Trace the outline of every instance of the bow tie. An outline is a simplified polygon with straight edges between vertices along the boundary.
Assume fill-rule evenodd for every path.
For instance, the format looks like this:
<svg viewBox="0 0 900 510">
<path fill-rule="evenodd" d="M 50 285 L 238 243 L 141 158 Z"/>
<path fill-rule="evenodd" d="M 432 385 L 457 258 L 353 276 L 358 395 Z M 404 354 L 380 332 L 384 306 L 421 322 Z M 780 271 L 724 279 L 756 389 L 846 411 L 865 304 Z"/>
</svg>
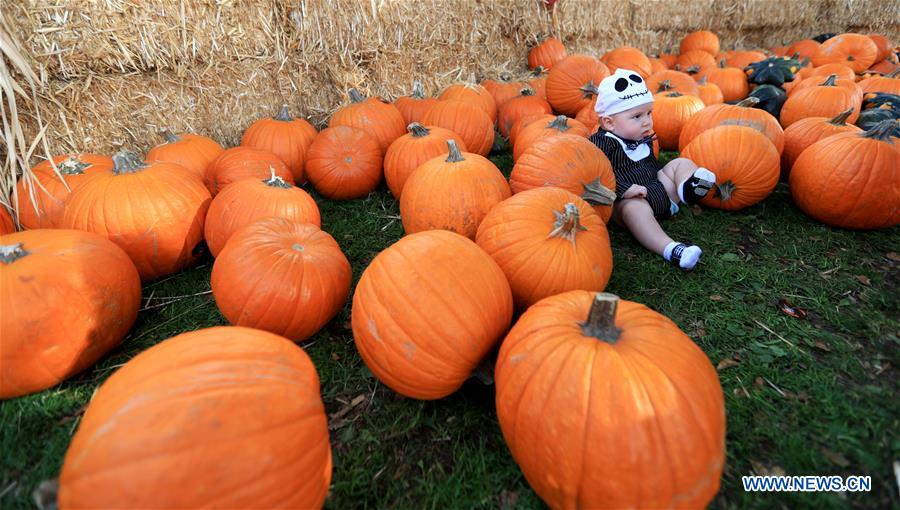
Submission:
<svg viewBox="0 0 900 510">
<path fill-rule="evenodd" d="M 641 145 L 646 143 L 650 143 L 657 138 L 655 132 L 639 140 L 635 141 L 624 140 L 627 150 L 635 150 Z"/>
</svg>

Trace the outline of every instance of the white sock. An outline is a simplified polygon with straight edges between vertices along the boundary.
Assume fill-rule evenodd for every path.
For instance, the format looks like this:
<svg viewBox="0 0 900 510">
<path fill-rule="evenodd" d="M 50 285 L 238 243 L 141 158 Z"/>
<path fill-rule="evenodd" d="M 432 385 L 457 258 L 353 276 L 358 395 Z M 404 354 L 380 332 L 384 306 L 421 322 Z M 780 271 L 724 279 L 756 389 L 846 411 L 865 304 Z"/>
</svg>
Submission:
<svg viewBox="0 0 900 510">
<path fill-rule="evenodd" d="M 702 255 L 702 251 L 700 247 L 693 245 L 688 245 L 672 241 L 665 248 L 663 254 L 664 259 L 671 262 L 684 270 L 690 270 L 694 268 Z"/>
<path fill-rule="evenodd" d="M 680 201 L 686 204 L 691 204 L 695 203 L 701 198 L 706 195 L 707 192 L 716 181 L 716 174 L 703 167 L 699 167 L 692 175 L 691 177 L 678 184 L 677 191 Z"/>
</svg>

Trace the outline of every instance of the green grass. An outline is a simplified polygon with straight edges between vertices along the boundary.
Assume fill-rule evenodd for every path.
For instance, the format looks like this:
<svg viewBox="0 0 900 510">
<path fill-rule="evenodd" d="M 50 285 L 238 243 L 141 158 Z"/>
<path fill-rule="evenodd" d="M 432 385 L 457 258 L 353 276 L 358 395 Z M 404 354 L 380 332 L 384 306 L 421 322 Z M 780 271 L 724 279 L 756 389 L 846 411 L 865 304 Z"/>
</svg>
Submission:
<svg viewBox="0 0 900 510">
<path fill-rule="evenodd" d="M 900 231 L 854 232 L 830 229 L 804 216 L 792 205 L 787 187 L 783 184 L 763 203 L 736 214 L 697 208 L 686 210 L 663 226 L 674 238 L 691 241 L 704 247 L 702 263 L 693 273 L 681 273 L 638 246 L 622 228 L 611 227 L 615 267 L 608 289 L 626 299 L 641 302 L 672 318 L 705 350 L 713 364 L 732 359 L 719 373 L 725 394 L 728 420 L 726 470 L 713 508 L 883 508 L 900 506 L 891 462 L 900 457 L 897 386 L 900 266 Z M 362 399 L 338 420 L 331 420 L 334 468 L 329 508 L 542 508 L 505 447 L 495 416 L 493 388 L 470 379 L 458 393 L 437 402 L 421 402 L 402 398 L 377 382 L 356 353 L 349 327 L 349 302 L 340 315 L 304 346 L 319 370 L 326 409 L 331 415 Z M 41 481 L 57 476 L 67 444 L 94 389 L 118 367 L 142 350 L 177 333 L 225 323 L 208 293 L 141 312 L 135 327 L 122 346 L 91 369 L 58 387 L 0 404 L 0 508 L 32 509 L 31 493 Z M 354 283 L 373 256 L 403 235 L 396 202 L 383 187 L 365 199 L 339 203 L 318 199 L 325 228 L 340 244 L 353 264 Z M 756 469 L 796 475 L 872 475 L 873 492 L 854 494 L 756 494 L 743 492 L 740 478 Z M 189 295 L 209 290 L 210 260 L 201 266 L 144 286 L 144 298 Z M 806 320 L 792 318 L 777 309 L 781 298 L 809 311 Z M 506 173 L 512 165 L 508 155 L 492 158 Z"/>
</svg>

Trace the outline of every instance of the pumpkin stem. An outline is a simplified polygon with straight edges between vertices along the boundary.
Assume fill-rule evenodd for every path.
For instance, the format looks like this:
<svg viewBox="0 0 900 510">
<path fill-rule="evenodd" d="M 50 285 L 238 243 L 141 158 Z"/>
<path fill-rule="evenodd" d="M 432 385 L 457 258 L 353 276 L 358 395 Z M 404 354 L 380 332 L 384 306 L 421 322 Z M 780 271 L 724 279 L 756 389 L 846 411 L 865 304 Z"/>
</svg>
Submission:
<svg viewBox="0 0 900 510">
<path fill-rule="evenodd" d="M 521 96 L 534 96 L 535 92 L 532 88 L 528 87 L 524 87 L 520 92 Z"/>
<path fill-rule="evenodd" d="M 689 66 L 685 71 L 686 73 L 691 75 L 699 73 L 701 69 L 699 65 Z"/>
<path fill-rule="evenodd" d="M 576 205 L 572 203 L 567 203 L 564 207 L 564 212 L 554 211 L 556 218 L 554 229 L 548 234 L 547 238 L 556 237 L 564 238 L 575 244 L 575 239 L 578 232 L 587 230 L 588 229 L 580 224 L 580 214 Z"/>
<path fill-rule="evenodd" d="M 408 132 L 415 138 L 418 138 L 428 136 L 430 132 L 428 129 L 421 124 L 417 122 L 412 122 L 407 127 Z"/>
<path fill-rule="evenodd" d="M 546 69 L 542 66 L 536 66 L 531 72 L 531 73 L 534 78 L 538 78 L 542 76 L 546 71 Z"/>
<path fill-rule="evenodd" d="M 598 85 L 595 85 L 592 79 L 586 84 L 579 88 L 583 93 L 585 98 L 588 98 L 592 96 L 599 96 L 599 90 Z"/>
<path fill-rule="evenodd" d="M 461 162 L 465 160 L 455 140 L 449 139 L 447 143 L 449 151 L 448 157 L 445 161 L 449 163 L 456 163 Z"/>
<path fill-rule="evenodd" d="M 568 118 L 564 115 L 559 115 L 546 126 L 550 128 L 556 129 L 561 132 L 569 131 L 570 127 L 568 125 Z"/>
<path fill-rule="evenodd" d="M 68 175 L 83 174 L 85 169 L 89 168 L 91 165 L 80 160 L 75 156 L 71 155 L 63 161 L 56 165 L 61 175 Z"/>
<path fill-rule="evenodd" d="M 478 85 L 476 78 L 475 72 L 471 72 L 469 75 L 467 82 L 463 83 L 466 88 L 476 88 Z"/>
<path fill-rule="evenodd" d="M 583 334 L 614 345 L 620 338 L 622 330 L 615 326 L 615 318 L 619 297 L 613 294 L 604 292 L 596 293 L 593 301 L 586 321 L 581 326 Z"/>
<path fill-rule="evenodd" d="M 584 185 L 584 191 L 581 197 L 583 199 L 591 205 L 612 205 L 616 198 L 616 193 L 603 185 L 598 178 L 593 181 Z"/>
<path fill-rule="evenodd" d="M 283 121 L 289 122 L 293 120 L 293 118 L 289 113 L 289 107 L 287 104 L 283 104 L 279 112 L 274 118 L 274 120 Z"/>
<path fill-rule="evenodd" d="M 723 69 L 726 68 L 726 60 L 724 59 L 720 59 L 718 63 L 718 67 Z"/>
<path fill-rule="evenodd" d="M 837 76 L 836 74 L 832 74 L 827 77 L 825 81 L 819 84 L 819 86 L 836 86 L 836 82 Z"/>
<path fill-rule="evenodd" d="M 160 133 L 164 138 L 167 143 L 174 143 L 180 141 L 181 139 L 180 137 L 167 128 L 164 128 Z"/>
<path fill-rule="evenodd" d="M 760 99 L 754 96 L 749 96 L 736 104 L 736 106 L 745 107 L 752 107 L 760 102 Z"/>
<path fill-rule="evenodd" d="M 420 81 L 417 80 L 413 82 L 411 97 L 415 99 L 425 99 L 425 93 L 423 85 Z"/>
<path fill-rule="evenodd" d="M 292 186 L 279 176 L 276 175 L 274 167 L 269 166 L 270 172 L 270 178 L 262 181 L 265 184 L 271 187 L 275 187 L 285 189 L 291 188 Z"/>
<path fill-rule="evenodd" d="M 707 85 L 708 83 L 708 75 L 704 75 L 700 80 L 698 83 L 700 85 Z"/>
<path fill-rule="evenodd" d="M 351 88 L 348 93 L 350 98 L 353 103 L 359 103 L 367 99 L 355 88 Z"/>
<path fill-rule="evenodd" d="M 677 91 L 673 91 L 664 94 L 665 97 L 669 97 L 676 98 L 685 95 Z"/>
<path fill-rule="evenodd" d="M 733 194 L 736 189 L 736 187 L 732 181 L 728 180 L 721 184 L 716 184 L 716 189 L 715 196 L 721 200 L 721 201 L 726 202 L 730 200 Z"/>
<path fill-rule="evenodd" d="M 13 245 L 0 245 L 0 262 L 6 264 L 10 264 L 15 261 L 26 256 L 30 253 L 24 249 L 22 243 L 18 243 Z"/>
<path fill-rule="evenodd" d="M 893 132 L 897 129 L 900 122 L 894 119 L 889 119 L 880 122 L 862 134 L 863 137 L 887 142 L 893 144 Z"/>
<path fill-rule="evenodd" d="M 658 88 L 657 93 L 662 93 L 670 90 L 674 88 L 670 80 L 664 80 L 659 84 Z"/>
<path fill-rule="evenodd" d="M 147 166 L 137 154 L 131 151 L 123 150 L 112 156 L 113 162 L 114 162 L 113 173 L 116 175 L 135 173 L 147 167 Z"/>
<path fill-rule="evenodd" d="M 847 120 L 854 110 L 852 107 L 846 110 L 845 110 L 837 115 L 833 118 L 829 120 L 829 123 L 838 126 L 842 126 L 846 125 Z"/>
</svg>

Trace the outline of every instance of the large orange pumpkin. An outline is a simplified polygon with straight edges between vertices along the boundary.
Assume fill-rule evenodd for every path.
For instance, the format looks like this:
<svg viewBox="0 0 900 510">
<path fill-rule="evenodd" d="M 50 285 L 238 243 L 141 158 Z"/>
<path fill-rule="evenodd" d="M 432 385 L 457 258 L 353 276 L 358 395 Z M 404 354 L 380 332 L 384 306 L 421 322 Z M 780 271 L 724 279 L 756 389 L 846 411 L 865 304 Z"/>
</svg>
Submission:
<svg viewBox="0 0 900 510">
<path fill-rule="evenodd" d="M 528 55 L 528 67 L 532 69 L 539 67 L 543 67 L 544 69 L 551 70 L 555 64 L 567 57 L 566 48 L 560 40 L 554 37 L 548 37 L 530 49 Z"/>
<path fill-rule="evenodd" d="M 66 453 L 59 481 L 59 508 L 195 508 L 213 506 L 225 508 L 321 508 L 331 481 L 332 464 L 327 422 L 316 369 L 304 351 L 286 339 L 267 332 L 241 327 L 216 327 L 182 334 L 164 341 L 137 355 L 106 380 L 93 396 Z"/>
<path fill-rule="evenodd" d="M 855 72 L 848 66 L 840 63 L 832 63 L 817 67 L 804 69 L 806 72 L 799 76 L 804 80 L 807 78 L 820 76 L 824 78 L 834 74 L 840 79 L 855 80 L 856 76 Z"/>
<path fill-rule="evenodd" d="M 879 92 L 900 95 L 900 68 L 884 76 L 873 76 L 860 81 L 858 85 L 863 93 L 872 93 Z"/>
<path fill-rule="evenodd" d="M 700 50 L 693 50 L 680 54 L 677 59 L 676 70 L 682 71 L 690 75 L 696 80 L 698 80 L 709 72 L 717 67 L 717 63 L 713 54 Z"/>
<path fill-rule="evenodd" d="M 527 85 L 534 90 L 534 95 L 546 101 L 546 82 L 548 71 L 544 68 L 539 66 L 535 68 L 526 75 Z M 498 110 L 500 107 L 498 104 Z"/>
<path fill-rule="evenodd" d="M 588 129 L 589 136 L 598 130 L 600 118 L 594 109 L 593 105 L 587 105 L 579 111 L 575 118 L 575 120 L 583 124 Z"/>
<path fill-rule="evenodd" d="M 514 79 L 516 78 L 510 73 L 506 71 L 500 73 L 497 80 L 487 79 L 481 85 L 490 92 L 494 98 L 497 108 L 501 108 L 507 101 L 519 95 L 522 88 L 528 84 Z"/>
<path fill-rule="evenodd" d="M 505 177 L 490 160 L 473 153 L 462 153 L 454 141 L 450 139 L 447 143 L 449 149 L 448 154 L 436 157 L 422 164 L 413 172 L 405 183 L 400 201 L 400 212 L 406 234 L 435 229 L 449 230 L 473 239 L 481 221 L 492 207 L 512 195 Z"/>
<path fill-rule="evenodd" d="M 550 114 L 552 113 L 552 109 L 547 101 L 536 96 L 534 90 L 530 88 L 522 88 L 521 95 L 507 101 L 501 109 L 498 118 L 498 130 L 502 136 L 508 138 L 512 126 L 521 118 L 528 116 Z"/>
<path fill-rule="evenodd" d="M 4 310 L 0 314 L 0 398 L 9 398 L 34 392 L 53 386 L 90 366 L 123 339 L 136 318 L 141 300 L 140 278 L 134 265 L 122 249 L 107 239 L 96 234 L 72 230 L 41 229 L 0 236 L 0 301 Z"/>
<path fill-rule="evenodd" d="M 113 171 L 92 176 L 69 195 L 60 227 L 94 232 L 106 237 L 124 249 L 135 264 L 143 280 L 150 280 L 176 272 L 195 261 L 194 249 L 202 240 L 205 216 L 211 200 L 210 194 L 200 181 L 184 172 L 184 168 L 177 164 L 161 162 L 145 163 L 134 153 L 123 151 L 113 156 L 114 166 Z"/>
<path fill-rule="evenodd" d="M 400 112 L 406 124 L 414 122 L 420 122 L 425 113 L 439 100 L 436 98 L 426 96 L 422 83 L 418 81 L 414 81 L 411 94 L 408 96 L 404 96 L 396 99 L 393 104 Z"/>
<path fill-rule="evenodd" d="M 646 55 L 640 50 L 634 47 L 622 46 L 614 49 L 604 54 L 600 59 L 608 68 L 610 73 L 614 73 L 617 69 L 622 68 L 637 72 L 644 79 L 648 78 L 652 73 L 652 66 L 650 61 Z"/>
<path fill-rule="evenodd" d="M 0 204 L 0 235 L 10 234 L 16 232 L 16 226 L 10 213 L 8 209 L 4 205 Z"/>
<path fill-rule="evenodd" d="M 655 102 L 652 113 L 653 127 L 658 138 L 660 147 L 664 150 L 677 150 L 680 133 L 685 123 L 694 115 L 706 106 L 698 96 L 684 95 L 678 92 L 667 92 L 654 95 Z"/>
<path fill-rule="evenodd" d="M 845 123 L 853 110 L 849 109 L 830 119 L 826 117 L 810 117 L 802 119 L 794 123 L 785 130 L 785 145 L 781 160 L 781 171 L 782 179 L 787 180 L 791 167 L 802 152 L 820 140 L 835 134 L 847 132 L 860 132 L 860 128 L 852 124 Z"/>
<path fill-rule="evenodd" d="M 830 226 L 853 229 L 873 229 L 890 228 L 900 223 L 900 154 L 900 139 L 890 136 L 898 127 L 897 120 L 888 120 L 880 123 L 868 131 L 839 133 L 820 140 L 802 152 L 795 162 L 790 173 L 790 189 L 795 202 L 800 209 L 810 216 Z"/>
<path fill-rule="evenodd" d="M 612 273 L 613 263 L 609 237 L 603 220 L 596 214 L 588 203 L 564 189 L 553 187 L 540 187 L 521 192 L 499 204 L 491 210 L 479 227 L 475 242 L 492 257 L 507 276 L 517 309 L 523 310 L 543 298 L 576 289 L 603 291 Z"/>
<path fill-rule="evenodd" d="M 71 191 L 82 185 L 89 176 L 109 172 L 113 169 L 113 160 L 106 155 L 86 154 L 73 154 L 54 157 L 53 162 L 60 173 L 55 172 L 48 159 L 32 168 L 32 180 L 26 180 L 20 177 L 16 187 L 18 202 L 18 218 L 23 229 L 52 228 L 58 227 L 64 212 L 66 199 Z"/>
<path fill-rule="evenodd" d="M 333 114 L 329 122 L 329 127 L 344 126 L 354 127 L 365 132 L 377 140 L 382 151 L 384 153 L 393 141 L 404 134 L 406 123 L 400 111 L 392 104 L 378 97 L 365 98 L 357 89 L 350 89 L 349 94 L 351 104 L 340 109 Z"/>
<path fill-rule="evenodd" d="M 536 141 L 516 162 L 511 172 L 509 181 L 512 192 L 517 194 L 527 190 L 539 187 L 558 187 L 573 193 L 592 205 L 605 223 L 612 216 L 612 205 L 616 198 L 615 189 L 615 177 L 609 160 L 593 143 L 581 136 L 563 134 Z"/>
<path fill-rule="evenodd" d="M 441 94 L 438 99 L 442 101 L 456 100 L 475 105 L 482 109 L 488 116 L 493 124 L 497 122 L 498 107 L 491 92 L 475 81 L 475 76 L 472 74 L 467 82 L 453 84 L 447 87 Z"/>
<path fill-rule="evenodd" d="M 766 136 L 753 128 L 736 125 L 723 125 L 705 131 L 692 140 L 684 149 L 680 155 L 691 160 L 699 166 L 707 168 L 717 175 L 716 187 L 700 201 L 704 205 L 725 210 L 736 210 L 751 206 L 763 200 L 773 191 L 778 182 L 780 158 L 777 150 Z"/>
<path fill-rule="evenodd" d="M 557 116 L 552 114 L 541 114 L 539 115 L 526 115 L 514 122 L 510 129 L 508 139 L 510 146 L 514 147 L 519 132 L 533 122 L 541 121 L 545 124 L 547 124 L 554 120 Z M 586 108 L 590 108 L 593 112 L 593 107 L 589 105 L 579 111 L 580 115 Z"/>
<path fill-rule="evenodd" d="M 720 60 L 719 67 L 709 71 L 704 77 L 711 83 L 717 85 L 722 92 L 724 101 L 728 102 L 741 100 L 747 97 L 750 91 L 749 85 L 747 77 L 742 68 L 740 69 L 726 66 L 725 60 Z"/>
<path fill-rule="evenodd" d="M 584 106 L 595 102 L 600 82 L 610 74 L 609 69 L 601 62 L 591 55 L 572 55 L 559 62 L 550 70 L 547 80 L 547 100 L 556 112 L 564 115 L 573 116 Z"/>
<path fill-rule="evenodd" d="M 295 118 L 290 115 L 288 105 L 283 105 L 276 117 L 257 120 L 248 127 L 242 135 L 241 146 L 250 147 L 269 151 L 279 157 L 287 166 L 291 172 L 295 182 L 301 184 L 305 182 L 305 167 L 306 151 L 317 134 L 316 129 L 307 121 L 301 118 Z"/>
<path fill-rule="evenodd" d="M 378 186 L 382 177 L 382 151 L 377 141 L 362 130 L 345 126 L 337 126 L 321 131 L 308 148 L 306 166 L 308 179 L 321 195 L 336 200 L 344 200 L 365 197 Z"/>
<path fill-rule="evenodd" d="M 845 33 L 834 36 L 822 43 L 812 58 L 813 66 L 819 66 L 831 63 L 842 63 L 850 67 L 856 73 L 862 72 L 875 63 L 878 55 L 878 48 L 873 40 L 865 35 L 849 33 Z"/>
<path fill-rule="evenodd" d="M 723 394 L 717 373 L 703 351 L 668 318 L 638 303 L 621 300 L 609 294 L 576 290 L 544 299 L 526 310 L 503 341 L 495 369 L 497 413 L 504 439 L 533 490 L 552 508 L 705 508 L 718 491 L 725 458 L 725 410 Z"/>
<path fill-rule="evenodd" d="M 893 44 L 888 38 L 881 34 L 868 34 L 867 36 L 874 42 L 878 51 L 875 60 L 876 64 L 885 60 L 893 51 Z"/>
<path fill-rule="evenodd" d="M 561 134 L 569 134 L 587 137 L 589 133 L 588 128 L 576 120 L 567 117 L 563 115 L 559 115 L 548 122 L 543 118 L 529 124 L 521 129 L 517 136 L 513 149 L 513 158 L 515 162 L 526 150 L 537 141 L 546 138 Z"/>
<path fill-rule="evenodd" d="M 353 298 L 351 323 L 356 346 L 365 363 L 377 378 L 393 390 L 405 396 L 420 399 L 439 399 L 457 390 L 509 327 L 513 310 L 512 296 L 506 277 L 494 261 L 470 239 L 445 230 L 432 230 L 406 236 L 377 255 L 361 276 Z"/>
<path fill-rule="evenodd" d="M 698 83 L 689 75 L 681 71 L 667 70 L 652 74 L 647 80 L 647 84 L 648 90 L 652 93 L 660 93 L 670 91 L 676 91 L 688 95 L 699 96 Z"/>
<path fill-rule="evenodd" d="M 679 140 L 679 151 L 683 150 L 696 136 L 708 129 L 722 125 L 736 125 L 750 127 L 759 131 L 767 136 L 773 143 L 780 154 L 784 146 L 784 135 L 783 130 L 777 119 L 766 111 L 751 107 L 760 100 L 751 96 L 734 105 L 724 104 L 719 104 L 708 106 L 690 118 L 683 126 Z"/>
<path fill-rule="evenodd" d="M 767 58 L 766 54 L 760 51 L 734 51 L 725 56 L 725 62 L 727 66 L 739 69 L 743 71 L 744 68 L 752 64 L 766 59 Z"/>
<path fill-rule="evenodd" d="M 447 144 L 448 140 L 454 140 L 461 151 L 466 152 L 465 144 L 457 134 L 447 129 L 435 126 L 424 126 L 414 122 L 408 126 L 409 133 L 399 138 L 392 143 L 387 152 L 384 159 L 384 173 L 387 184 L 396 199 L 400 198 L 406 181 L 415 169 L 423 163 L 440 155 L 448 152 Z"/>
<path fill-rule="evenodd" d="M 294 184 L 293 174 L 284 162 L 274 154 L 266 150 L 249 147 L 233 147 L 222 152 L 209 166 L 204 182 L 213 197 L 229 185 L 240 180 L 251 178 L 256 179 L 264 179 L 273 172 L 288 183 Z"/>
<path fill-rule="evenodd" d="M 786 100 L 781 109 L 780 118 L 782 126 L 787 127 L 803 118 L 814 117 L 831 117 L 848 109 L 854 109 L 848 120 L 853 123 L 859 116 L 858 111 L 861 106 L 862 98 L 859 88 L 855 83 L 849 84 L 856 89 L 838 86 L 836 85 L 836 75 L 832 75 L 821 84 L 796 91 Z"/>
<path fill-rule="evenodd" d="M 814 76 L 801 80 L 787 92 L 787 97 L 792 97 L 798 92 L 805 89 L 817 86 L 822 86 L 827 82 L 832 83 L 836 86 L 845 88 L 851 91 L 861 104 L 864 93 L 861 86 L 854 80 L 838 78 L 834 75 L 825 77 L 819 76 Z"/>
<path fill-rule="evenodd" d="M 211 254 L 216 257 L 231 236 L 243 226 L 265 217 L 272 216 L 284 218 L 300 223 L 310 223 L 320 228 L 321 222 L 320 212 L 313 198 L 302 189 L 291 185 L 281 178 L 273 174 L 267 180 L 245 179 L 230 185 L 211 202 L 204 233 Z"/>
<path fill-rule="evenodd" d="M 719 40 L 716 34 L 707 30 L 698 30 L 688 34 L 682 39 L 679 50 L 681 54 L 691 51 L 702 51 L 714 56 L 719 53 L 720 45 Z"/>
<path fill-rule="evenodd" d="M 422 123 L 426 125 L 438 126 L 449 130 L 459 135 L 465 145 L 471 152 L 484 156 L 488 155 L 493 145 L 495 134 L 493 123 L 480 107 L 456 99 L 447 101 L 440 101 L 429 110 L 423 118 Z"/>
<path fill-rule="evenodd" d="M 795 42 L 788 47 L 787 52 L 788 55 L 795 55 L 800 59 L 807 58 L 812 59 L 816 52 L 820 49 L 821 43 L 811 39 L 804 39 Z"/>
<path fill-rule="evenodd" d="M 166 142 L 156 146 L 149 151 L 145 159 L 149 162 L 161 161 L 179 164 L 195 175 L 201 182 L 205 178 L 207 169 L 212 161 L 225 149 L 213 139 L 200 135 L 185 133 L 178 135 L 167 129 L 162 132 Z"/>
<path fill-rule="evenodd" d="M 313 335 L 339 312 L 349 296 L 351 273 L 350 264 L 333 238 L 313 224 L 296 222 L 280 217 L 266 217 L 246 225 L 235 232 L 215 259 L 211 275 L 211 289 L 219 310 L 231 324 L 265 330 L 296 341 L 305 340 Z"/>
</svg>

